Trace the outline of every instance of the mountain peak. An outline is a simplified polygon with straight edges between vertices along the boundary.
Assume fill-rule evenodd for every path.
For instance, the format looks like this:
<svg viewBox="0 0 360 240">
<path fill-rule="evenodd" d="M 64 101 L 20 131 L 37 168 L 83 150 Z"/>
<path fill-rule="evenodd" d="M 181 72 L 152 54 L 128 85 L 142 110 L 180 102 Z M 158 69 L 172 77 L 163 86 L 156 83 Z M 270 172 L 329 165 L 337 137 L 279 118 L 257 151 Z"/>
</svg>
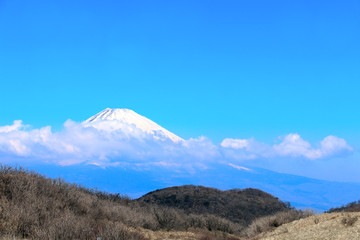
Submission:
<svg viewBox="0 0 360 240">
<path fill-rule="evenodd" d="M 86 121 L 84 122 L 89 123 L 101 120 L 123 120 L 131 115 L 135 115 L 136 113 L 133 111 L 129 109 L 123 108 L 107 108 L 102 111 L 86 120 Z"/>
<path fill-rule="evenodd" d="M 154 135 L 154 137 L 159 138 L 159 136 L 169 138 L 174 142 L 178 142 L 183 140 L 183 139 L 170 132 L 154 122 L 147 118 L 137 113 L 132 110 L 124 108 L 107 108 L 102 111 L 86 120 L 83 124 L 88 125 L 99 126 L 99 122 L 101 128 L 101 122 L 112 121 L 119 122 L 119 127 L 114 129 L 121 129 L 123 123 L 133 125 L 137 128 L 143 131 Z"/>
</svg>

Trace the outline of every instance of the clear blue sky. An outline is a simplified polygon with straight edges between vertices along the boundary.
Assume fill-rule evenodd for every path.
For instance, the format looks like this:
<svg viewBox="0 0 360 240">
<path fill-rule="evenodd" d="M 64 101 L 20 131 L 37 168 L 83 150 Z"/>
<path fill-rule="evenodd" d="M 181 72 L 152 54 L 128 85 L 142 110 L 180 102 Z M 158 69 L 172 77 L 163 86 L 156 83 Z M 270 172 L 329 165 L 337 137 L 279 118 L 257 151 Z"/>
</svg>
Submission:
<svg viewBox="0 0 360 240">
<path fill-rule="evenodd" d="M 59 127 L 67 118 L 80 122 L 107 107 L 129 108 L 153 120 L 173 132 L 185 138 L 204 135 L 216 142 L 226 137 L 254 137 L 259 140 L 271 141 L 279 135 L 297 132 L 309 140 L 319 140 L 328 135 L 333 134 L 344 138 L 354 146 L 360 138 L 360 0 L 316 1 L 241 0 L 231 1 L 100 1 L 0 0 L 0 125 L 10 124 L 15 118 L 37 127 L 48 125 Z"/>
</svg>

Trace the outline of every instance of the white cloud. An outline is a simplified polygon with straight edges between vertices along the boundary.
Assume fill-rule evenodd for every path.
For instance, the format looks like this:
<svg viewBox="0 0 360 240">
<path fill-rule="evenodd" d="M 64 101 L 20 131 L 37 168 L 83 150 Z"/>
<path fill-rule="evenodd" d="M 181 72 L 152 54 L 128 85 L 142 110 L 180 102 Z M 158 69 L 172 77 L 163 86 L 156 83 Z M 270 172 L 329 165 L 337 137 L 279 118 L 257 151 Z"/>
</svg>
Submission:
<svg viewBox="0 0 360 240">
<path fill-rule="evenodd" d="M 311 144 L 300 137 L 300 135 L 296 134 L 290 134 L 286 136 L 285 137 L 281 143 L 273 146 L 273 150 L 274 149 L 276 154 L 280 156 L 295 157 L 304 157 L 310 159 L 314 159 L 321 158 L 322 156 L 321 149 L 316 149 L 312 148 Z"/>
<path fill-rule="evenodd" d="M 240 149 L 247 148 L 249 145 L 249 140 L 247 139 L 237 139 L 227 138 L 222 141 L 221 146 L 227 148 Z"/>
<path fill-rule="evenodd" d="M 0 133 L 7 133 L 18 130 L 24 127 L 21 120 L 15 120 L 13 123 L 13 125 L 8 125 L 0 127 Z"/>
<path fill-rule="evenodd" d="M 39 129 L 33 129 L 25 128 L 20 121 L 14 121 L 13 125 L 1 127 L 0 138 L 0 153 L 4 154 L 43 160 L 56 162 L 60 164 L 67 165 L 85 162 L 100 165 L 114 165 L 115 161 L 138 163 L 142 165 L 151 164 L 165 166 L 165 165 L 172 166 L 174 163 L 184 165 L 191 163 L 195 165 L 202 161 L 210 161 L 219 155 L 218 147 L 213 144 L 209 139 L 203 137 L 175 143 L 170 140 L 161 139 L 125 123 L 121 129 L 97 128 L 68 120 L 64 124 L 64 128 L 62 131 L 52 132 L 50 125 Z M 193 160 L 196 159 L 197 163 Z"/>
<path fill-rule="evenodd" d="M 220 146 L 225 147 L 225 155 L 240 159 L 268 158 L 283 157 L 317 159 L 328 157 L 350 152 L 354 149 L 348 145 L 344 139 L 333 136 L 326 136 L 320 143 L 320 148 L 314 148 L 309 142 L 302 139 L 299 134 L 288 134 L 283 139 L 281 143 L 272 145 L 268 145 L 263 143 L 259 143 L 252 139 L 224 139 Z"/>
<path fill-rule="evenodd" d="M 266 157 L 270 157 L 273 155 L 273 151 L 269 145 L 259 142 L 252 138 L 248 139 L 240 139 L 226 138 L 221 142 L 222 152 L 225 157 L 229 159 L 245 160 L 250 159 L 254 159 Z"/>
<path fill-rule="evenodd" d="M 326 156 L 328 156 L 340 154 L 343 152 L 353 151 L 353 148 L 347 144 L 347 142 L 343 139 L 339 138 L 335 136 L 330 135 L 325 138 L 320 142 L 321 146 L 321 150 L 323 155 Z"/>
<path fill-rule="evenodd" d="M 319 148 L 314 148 L 310 143 L 304 140 L 297 134 L 290 134 L 284 137 L 279 144 L 271 145 L 259 142 L 254 139 L 235 139 L 225 138 L 220 145 L 215 145 L 208 139 L 204 137 L 195 138 L 175 143 L 171 141 L 158 138 L 133 126 L 124 124 L 120 129 L 108 128 L 96 128 L 69 120 L 64 123 L 64 127 L 62 131 L 53 132 L 50 126 L 34 129 L 24 125 L 19 119 L 11 125 L 0 127 L 0 155 L 14 156 L 41 161 L 53 162 L 64 165 L 68 165 L 80 163 L 86 163 L 104 166 L 106 165 L 139 166 L 153 165 L 160 166 L 176 167 L 180 166 L 206 168 L 208 163 L 222 161 L 267 158 L 283 157 L 316 159 L 334 156 L 352 151 L 351 147 L 342 139 L 335 136 L 329 136 L 325 138 L 318 144 Z M 109 122 L 109 127 L 113 123 Z"/>
</svg>

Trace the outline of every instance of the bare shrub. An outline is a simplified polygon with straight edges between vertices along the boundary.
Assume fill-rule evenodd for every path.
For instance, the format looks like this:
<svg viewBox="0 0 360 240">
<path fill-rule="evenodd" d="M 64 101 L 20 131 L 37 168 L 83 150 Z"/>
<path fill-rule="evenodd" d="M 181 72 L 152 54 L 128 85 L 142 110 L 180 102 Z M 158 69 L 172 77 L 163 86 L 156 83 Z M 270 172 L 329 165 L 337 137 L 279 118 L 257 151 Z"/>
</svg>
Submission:
<svg viewBox="0 0 360 240">
<path fill-rule="evenodd" d="M 144 239 L 141 235 L 127 229 L 123 223 L 117 221 L 125 214 L 127 214 L 119 203 L 115 203 L 112 199 L 100 199 L 97 195 L 84 191 L 84 189 L 75 185 L 66 183 L 60 179 L 48 179 L 35 173 L 26 171 L 20 168 L 14 168 L 2 166 L 0 168 L 0 236 L 14 236 L 22 238 L 39 239 L 95 239 L 99 236 L 103 236 L 102 239 Z M 118 211 L 111 212 L 114 208 Z"/>
<path fill-rule="evenodd" d="M 153 213 L 156 219 L 159 224 L 159 228 L 167 230 L 173 229 L 176 230 L 182 230 L 187 229 L 186 216 L 179 211 L 176 211 L 175 209 L 164 207 L 153 206 Z"/>
<path fill-rule="evenodd" d="M 206 226 L 209 231 L 219 231 L 228 233 L 232 233 L 239 234 L 243 229 L 243 227 L 230 221 L 226 219 L 220 218 L 213 215 L 207 215 L 205 219 L 206 222 Z"/>
<path fill-rule="evenodd" d="M 352 217 L 352 216 L 348 214 L 342 218 L 341 222 L 344 226 L 348 227 L 353 226 L 353 225 L 358 219 L 358 217 L 356 216 Z"/>
</svg>

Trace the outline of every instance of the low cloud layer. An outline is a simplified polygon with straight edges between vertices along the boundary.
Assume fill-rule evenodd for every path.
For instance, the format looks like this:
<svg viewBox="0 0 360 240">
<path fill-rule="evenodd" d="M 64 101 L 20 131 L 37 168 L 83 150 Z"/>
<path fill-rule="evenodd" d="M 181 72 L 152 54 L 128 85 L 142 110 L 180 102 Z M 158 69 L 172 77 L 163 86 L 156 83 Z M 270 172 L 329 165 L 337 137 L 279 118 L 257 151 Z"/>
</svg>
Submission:
<svg viewBox="0 0 360 240">
<path fill-rule="evenodd" d="M 230 161 L 264 158 L 291 158 L 320 159 L 348 153 L 354 150 L 344 140 L 335 136 L 326 136 L 315 148 L 297 134 L 290 134 L 284 137 L 280 143 L 272 145 L 258 142 L 254 139 L 234 139 L 228 138 L 223 140 L 220 145 L 213 144 L 209 139 L 202 137 L 187 140 L 175 143 L 168 139 L 161 139 L 125 123 L 121 129 L 109 130 L 88 126 L 68 120 L 64 124 L 63 130 L 55 132 L 48 126 L 38 129 L 33 129 L 18 120 L 11 125 L 0 127 L 0 155 L 21 157 L 25 159 L 33 159 L 67 165 L 82 163 L 90 163 L 100 165 L 134 164 L 139 165 L 151 164 L 171 167 L 183 165 L 205 167 L 208 162 L 221 160 Z"/>
<path fill-rule="evenodd" d="M 39 129 L 31 129 L 29 126 L 23 125 L 21 121 L 14 121 L 13 125 L 0 127 L 0 154 L 10 156 L 37 159 L 40 161 L 54 162 L 65 165 L 81 163 L 91 163 L 99 165 L 118 164 L 150 164 L 169 165 L 180 164 L 185 165 L 190 163 L 195 164 L 201 164 L 202 162 L 220 157 L 217 147 L 209 140 L 203 137 L 175 143 L 168 139 L 161 138 L 145 132 L 137 128 L 130 124 L 123 123 L 122 128 L 118 130 L 88 126 L 68 120 L 64 124 L 64 129 L 54 133 L 49 125 Z M 110 120 L 104 124 L 111 124 Z M 194 158 L 198 161 L 194 163 Z"/>
</svg>

